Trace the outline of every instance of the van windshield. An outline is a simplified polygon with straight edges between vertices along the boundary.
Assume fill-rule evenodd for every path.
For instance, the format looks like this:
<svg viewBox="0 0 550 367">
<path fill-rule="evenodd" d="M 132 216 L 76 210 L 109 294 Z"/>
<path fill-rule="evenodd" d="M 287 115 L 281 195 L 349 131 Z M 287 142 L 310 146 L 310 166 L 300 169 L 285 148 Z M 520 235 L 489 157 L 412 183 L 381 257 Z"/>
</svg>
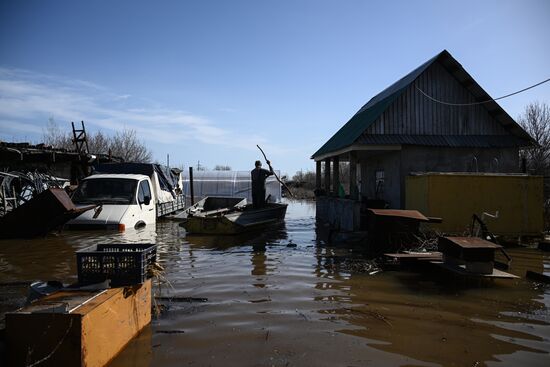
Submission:
<svg viewBox="0 0 550 367">
<path fill-rule="evenodd" d="M 98 179 L 90 179 L 82 181 L 75 192 L 72 198 L 73 202 L 79 204 L 118 204 L 123 205 L 125 204 L 136 204 L 136 190 L 138 181 L 132 179 L 110 178 L 102 178 Z"/>
</svg>

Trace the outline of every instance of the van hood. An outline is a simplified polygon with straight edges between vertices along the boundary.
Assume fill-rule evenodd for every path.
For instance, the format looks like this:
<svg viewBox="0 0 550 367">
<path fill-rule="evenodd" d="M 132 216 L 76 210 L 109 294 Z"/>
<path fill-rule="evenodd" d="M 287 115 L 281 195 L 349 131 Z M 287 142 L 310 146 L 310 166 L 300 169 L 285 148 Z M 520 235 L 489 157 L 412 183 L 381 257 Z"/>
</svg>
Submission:
<svg viewBox="0 0 550 367">
<path fill-rule="evenodd" d="M 106 204 L 104 205 L 100 205 L 94 209 L 86 211 L 79 216 L 72 220 L 67 223 L 68 225 L 77 224 L 107 225 L 112 224 L 119 224 L 130 205 L 116 205 Z"/>
</svg>

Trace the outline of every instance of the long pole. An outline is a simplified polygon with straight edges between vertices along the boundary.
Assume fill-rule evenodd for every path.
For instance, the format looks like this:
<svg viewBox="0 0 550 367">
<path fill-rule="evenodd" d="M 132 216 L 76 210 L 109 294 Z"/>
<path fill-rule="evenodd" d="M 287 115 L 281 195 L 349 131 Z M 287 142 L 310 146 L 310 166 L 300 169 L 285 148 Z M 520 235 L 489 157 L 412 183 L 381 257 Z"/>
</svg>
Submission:
<svg viewBox="0 0 550 367">
<path fill-rule="evenodd" d="M 189 179 L 190 191 L 191 201 L 191 205 L 194 205 L 194 192 L 193 173 L 193 167 L 191 166 L 189 166 Z"/>
<path fill-rule="evenodd" d="M 278 182 L 287 190 L 292 197 L 294 197 L 293 193 L 292 192 L 288 186 L 282 181 L 280 179 L 277 174 L 273 171 L 273 173 Z M 266 156 L 266 155 L 262 149 L 258 144 L 257 146 L 259 150 L 260 150 L 266 161 L 266 164 L 268 160 Z M 269 165 L 270 167 L 272 166 L 270 165 Z"/>
</svg>

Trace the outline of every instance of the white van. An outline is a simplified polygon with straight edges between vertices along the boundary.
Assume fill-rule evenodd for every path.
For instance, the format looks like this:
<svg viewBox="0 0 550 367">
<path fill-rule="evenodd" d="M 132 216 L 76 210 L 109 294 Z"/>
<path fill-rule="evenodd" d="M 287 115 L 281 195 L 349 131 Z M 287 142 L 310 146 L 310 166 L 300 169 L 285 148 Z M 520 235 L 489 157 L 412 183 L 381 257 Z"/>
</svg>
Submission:
<svg viewBox="0 0 550 367">
<path fill-rule="evenodd" d="M 72 197 L 73 202 L 77 205 L 85 205 L 94 204 L 99 205 L 93 210 L 89 210 L 66 224 L 64 228 L 73 229 L 115 229 L 121 231 L 130 228 L 139 228 L 156 224 L 156 205 L 157 199 L 150 179 L 147 175 L 135 174 L 96 174 L 82 180 Z"/>
</svg>

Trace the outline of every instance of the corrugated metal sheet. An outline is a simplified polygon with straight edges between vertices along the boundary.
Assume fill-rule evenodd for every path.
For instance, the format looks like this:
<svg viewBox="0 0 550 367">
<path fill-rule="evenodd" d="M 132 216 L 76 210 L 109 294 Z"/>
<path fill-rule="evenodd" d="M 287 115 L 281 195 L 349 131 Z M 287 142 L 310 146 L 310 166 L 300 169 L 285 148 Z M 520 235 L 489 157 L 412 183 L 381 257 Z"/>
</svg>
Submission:
<svg viewBox="0 0 550 367">
<path fill-rule="evenodd" d="M 543 180 L 542 176 L 471 173 L 427 173 L 420 175 L 410 175 L 405 178 L 405 208 L 418 210 L 428 217 L 443 217 L 443 223 L 430 225 L 438 231 L 449 234 L 461 234 L 472 221 L 472 213 L 492 213 L 499 212 L 498 219 L 489 220 L 488 226 L 492 233 L 499 235 L 512 236 L 524 235 L 529 236 L 538 236 L 543 230 L 544 224 L 543 217 Z"/>
<path fill-rule="evenodd" d="M 512 135 L 497 135 L 493 136 L 489 135 L 402 135 L 390 135 L 378 134 L 374 135 L 366 134 L 362 134 L 356 141 L 356 143 L 368 145 L 413 145 L 426 146 L 449 147 L 466 147 L 489 148 L 498 148 L 515 147 L 524 143 L 524 140 Z"/>
<path fill-rule="evenodd" d="M 481 87 L 448 52 L 444 50 L 374 97 L 365 105 L 316 152 L 312 156 L 312 158 L 339 150 L 356 143 L 369 144 L 365 141 L 356 141 L 366 130 L 379 119 L 390 106 L 396 107 L 401 118 L 392 122 L 400 125 L 411 137 L 425 130 L 422 126 L 430 121 L 422 118 L 417 110 L 414 117 L 420 126 L 410 127 L 412 118 L 407 111 L 415 97 L 411 95 L 396 105 L 397 101 L 409 88 L 430 66 L 436 62 L 440 63 L 446 71 L 459 81 L 463 88 L 474 96 L 475 101 L 482 101 L 492 99 Z M 491 102 L 478 107 L 485 110 L 512 135 L 516 137 L 516 141 L 508 140 L 505 146 L 526 146 L 534 140 L 495 102 Z M 419 87 L 432 94 L 446 100 L 447 95 L 439 96 L 441 85 L 427 80 L 419 80 Z M 438 135 L 444 132 L 444 113 L 434 112 L 432 117 L 439 121 L 434 132 Z M 495 141 L 494 146 L 501 147 L 502 142 Z M 487 141 L 493 141 L 491 137 L 480 146 L 487 146 Z M 437 144 L 422 144 L 425 145 L 442 145 L 441 139 Z M 467 145 L 458 145 L 455 140 L 452 146 L 469 146 Z M 383 135 L 382 127 L 377 133 Z M 472 144 L 473 140 L 467 140 Z M 451 143 L 454 138 L 450 138 Z"/>
</svg>

